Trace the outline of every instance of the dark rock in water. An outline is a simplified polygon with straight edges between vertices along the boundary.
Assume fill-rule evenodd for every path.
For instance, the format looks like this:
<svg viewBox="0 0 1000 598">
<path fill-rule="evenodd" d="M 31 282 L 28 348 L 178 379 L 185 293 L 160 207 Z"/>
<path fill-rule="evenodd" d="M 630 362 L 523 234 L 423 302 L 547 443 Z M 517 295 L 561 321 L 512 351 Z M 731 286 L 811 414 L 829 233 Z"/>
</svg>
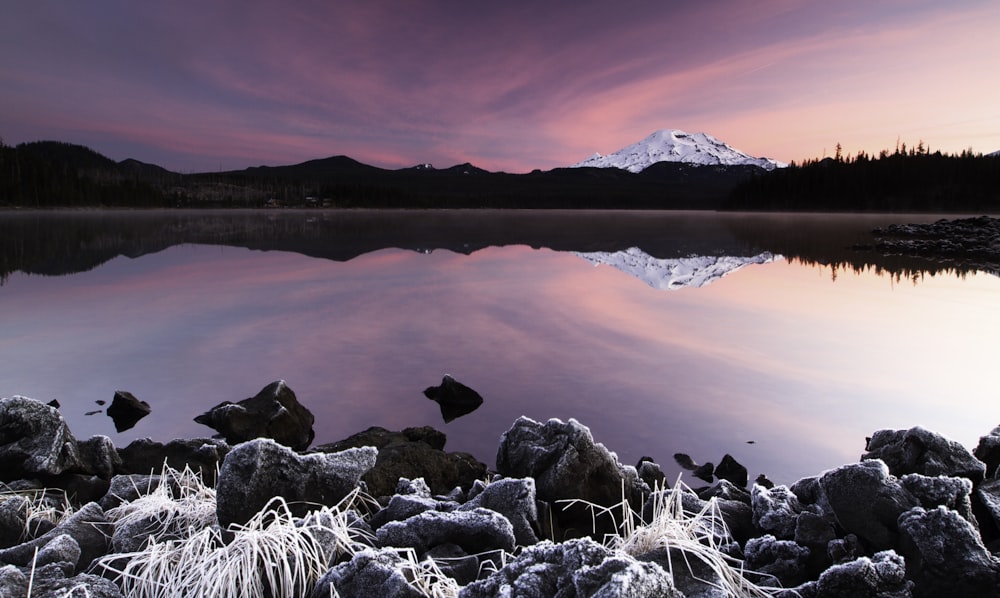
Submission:
<svg viewBox="0 0 1000 598">
<path fill-rule="evenodd" d="M 589 429 L 572 418 L 566 423 L 553 418 L 543 424 L 522 416 L 501 437 L 497 457 L 497 472 L 504 476 L 521 478 L 534 477 L 538 499 L 548 502 L 579 499 L 607 507 L 621 503 L 623 496 L 637 508 L 642 504 L 644 494 L 648 494 L 649 488 L 640 480 L 634 467 L 621 465 L 614 454 L 603 445 L 594 441 Z M 577 534 L 603 533 L 601 529 L 594 530 L 592 511 L 581 504 L 571 504 L 555 513 L 557 520 L 564 529 L 571 529 Z M 602 518 L 598 516 L 598 525 L 606 525 Z"/>
<path fill-rule="evenodd" d="M 754 483 L 761 486 L 765 488 L 773 488 L 775 485 L 771 480 L 767 478 L 765 474 L 760 474 L 755 479 Z"/>
<path fill-rule="evenodd" d="M 985 463 L 986 467 L 986 478 L 993 478 L 1000 477 L 1000 444 L 1000 425 L 992 430 L 989 434 L 981 437 L 978 444 L 973 453 L 976 458 Z"/>
<path fill-rule="evenodd" d="M 117 432 L 122 432 L 132 428 L 141 419 L 151 413 L 151 408 L 147 402 L 138 400 L 132 393 L 125 391 L 117 390 L 114 395 L 111 404 L 107 409 L 106 414 L 113 419 Z"/>
<path fill-rule="evenodd" d="M 79 548 L 80 552 L 76 567 L 78 571 L 86 570 L 93 560 L 106 554 L 112 527 L 105 517 L 104 513 L 97 503 L 92 502 L 85 505 L 46 533 L 34 539 L 12 547 L 0 550 L 0 562 L 21 566 L 29 566 L 34 557 L 36 549 L 41 550 L 54 540 L 64 535 L 71 536 Z"/>
<path fill-rule="evenodd" d="M 525 549 L 512 561 L 485 579 L 465 586 L 459 593 L 459 598 L 498 598 L 502 596 L 628 596 L 632 598 L 684 598 L 674 586 L 671 577 L 658 565 L 618 554 L 588 538 L 559 543 L 543 542 Z"/>
<path fill-rule="evenodd" d="M 873 552 L 895 548 L 898 536 L 897 519 L 901 514 L 918 505 L 918 501 L 890 475 L 887 465 L 879 460 L 867 460 L 859 463 L 846 465 L 826 472 L 818 479 L 821 491 L 839 526 L 847 532 L 856 534 Z"/>
<path fill-rule="evenodd" d="M 748 471 L 746 467 L 739 463 L 730 454 L 725 454 L 721 461 L 715 469 L 715 476 L 722 480 L 726 480 L 739 487 L 746 488 L 748 481 Z"/>
<path fill-rule="evenodd" d="M 165 444 L 147 438 L 137 440 L 117 451 L 122 463 L 117 469 L 120 473 L 149 475 L 161 473 L 165 464 L 173 469 L 182 470 L 186 467 L 201 475 L 203 481 L 210 486 L 214 485 L 217 471 L 230 448 L 226 442 L 218 439 L 200 438 L 185 440 L 173 440 Z"/>
<path fill-rule="evenodd" d="M 992 556 L 982 543 L 974 527 L 955 512 L 942 506 L 928 510 L 918 507 L 906 512 L 899 517 L 898 524 L 901 536 L 900 551 L 906 560 L 907 577 L 916 581 L 913 595 L 917 597 L 958 596 L 996 596 L 1000 585 L 1000 560 Z"/>
<path fill-rule="evenodd" d="M 490 483 L 479 493 L 459 508 L 459 510 L 470 510 L 482 507 L 498 512 L 511 522 L 516 543 L 521 547 L 537 543 L 541 535 L 539 527 L 535 485 L 533 478 L 504 478 Z"/>
<path fill-rule="evenodd" d="M 378 449 L 378 456 L 375 466 L 362 477 L 368 488 L 368 493 L 376 497 L 393 495 L 400 478 L 412 479 L 423 478 L 434 494 L 446 494 L 456 487 L 467 489 L 478 479 L 483 479 L 487 473 L 487 466 L 468 453 L 447 453 L 443 451 L 446 441 L 444 434 L 430 427 L 408 428 L 400 432 L 394 432 L 378 427 L 373 427 L 346 439 L 314 448 L 312 452 L 333 452 L 359 446 L 372 446 Z"/>
<path fill-rule="evenodd" d="M 906 569 L 904 559 L 893 551 L 882 551 L 871 557 L 863 557 L 830 567 L 820 575 L 818 580 L 794 589 L 799 596 L 820 596 L 824 598 L 908 598 L 911 594 L 913 583 L 905 578 Z"/>
<path fill-rule="evenodd" d="M 645 457 L 638 462 L 637 471 L 640 478 L 645 483 L 651 488 L 664 488 L 667 486 L 666 477 L 659 465 L 650 459 Z"/>
<path fill-rule="evenodd" d="M 442 416 L 446 423 L 450 422 L 477 409 L 483 402 L 482 397 L 474 390 L 455 380 L 449 375 L 444 375 L 440 386 L 427 388 L 423 391 L 425 396 L 439 404 Z"/>
<path fill-rule="evenodd" d="M 862 455 L 862 460 L 879 459 L 885 462 L 892 474 L 898 477 L 910 473 L 917 473 L 929 476 L 943 475 L 969 478 L 974 484 L 983 480 L 986 468 L 985 464 L 972 455 L 964 446 L 919 426 L 906 430 L 879 430 L 871 437 L 866 448 L 867 452 Z"/>
<path fill-rule="evenodd" d="M 787 540 L 779 540 L 769 534 L 760 537 L 749 539 L 744 550 L 746 567 L 750 570 L 775 577 L 786 587 L 797 585 L 805 580 L 806 566 L 810 553 L 809 548 L 799 545 L 793 541 Z"/>
<path fill-rule="evenodd" d="M 694 471 L 699 465 L 688 455 L 684 453 L 675 453 L 673 456 L 676 463 L 682 468 L 689 471 Z"/>
<path fill-rule="evenodd" d="M 61 405 L 57 399 L 54 399 L 46 403 L 47 405 L 55 408 L 58 409 L 62 406 Z"/>
<path fill-rule="evenodd" d="M 305 450 L 314 438 L 314 416 L 309 410 L 300 404 L 294 393 L 282 379 L 268 385 L 253 397 L 234 403 L 226 401 L 217 405 L 207 412 L 194 418 L 195 422 L 214 428 L 231 445 L 259 438 L 270 438 L 295 450 Z"/>
<path fill-rule="evenodd" d="M 321 577 L 312 593 L 310 598 L 328 598 L 332 596 L 362 596 L 371 595 L 376 587 L 378 598 L 422 598 L 423 594 L 410 585 L 401 570 L 403 560 L 397 552 L 392 550 L 382 550 L 366 549 L 354 555 L 350 561 L 338 564 Z"/>
<path fill-rule="evenodd" d="M 707 462 L 695 468 L 692 473 L 696 477 L 706 482 L 711 483 L 714 481 L 714 464 L 710 462 Z"/>
<path fill-rule="evenodd" d="M 446 512 L 438 511 L 426 511 L 402 521 L 388 522 L 377 530 L 376 537 L 382 547 L 412 548 L 420 558 L 430 549 L 443 544 L 454 544 L 459 546 L 468 554 L 482 553 L 497 550 L 513 551 L 516 544 L 512 526 L 509 520 L 497 512 L 483 508 L 476 508 L 471 510 Z"/>
<path fill-rule="evenodd" d="M 357 487 L 363 474 L 374 466 L 377 452 L 373 447 L 349 449 L 339 453 L 299 455 L 273 440 L 261 438 L 232 447 L 222 464 L 216 488 L 217 513 L 220 526 L 226 526 L 232 523 L 244 524 L 267 505 L 274 497 L 281 497 L 291 504 L 292 514 L 301 515 L 307 512 L 310 504 L 331 506 L 338 503 Z"/>
<path fill-rule="evenodd" d="M 58 410 L 30 398 L 16 396 L 0 399 L 0 480 L 6 481 L 41 476 L 55 476 L 67 471 L 78 470 L 81 464 L 77 442 Z"/>
</svg>

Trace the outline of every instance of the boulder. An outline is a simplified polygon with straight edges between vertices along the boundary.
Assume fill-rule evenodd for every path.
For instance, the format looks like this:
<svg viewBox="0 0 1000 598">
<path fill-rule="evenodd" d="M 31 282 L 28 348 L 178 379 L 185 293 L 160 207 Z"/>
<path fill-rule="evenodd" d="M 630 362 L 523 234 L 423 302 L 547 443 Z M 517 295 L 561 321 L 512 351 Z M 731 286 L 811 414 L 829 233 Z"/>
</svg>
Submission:
<svg viewBox="0 0 1000 598">
<path fill-rule="evenodd" d="M 459 598 L 496 598 L 510 596 L 557 596 L 566 598 L 627 596 L 631 598 L 684 598 L 674 586 L 670 576 L 660 566 L 650 562 L 641 562 L 613 551 L 587 538 L 555 544 L 547 540 L 526 548 L 514 559 L 485 579 L 466 585 L 459 593 Z"/>
<path fill-rule="evenodd" d="M 307 512 L 310 504 L 335 505 L 358 487 L 362 475 L 374 466 L 377 452 L 373 447 L 349 449 L 338 453 L 323 453 L 300 455 L 273 440 L 262 438 L 234 446 L 223 462 L 216 488 L 217 513 L 219 522 L 224 527 L 232 523 L 244 524 L 268 504 L 275 497 L 281 497 L 291 504 L 293 514 L 301 515 Z"/>
<path fill-rule="evenodd" d="M 836 519 L 841 528 L 847 532 L 856 534 L 873 552 L 895 548 L 898 535 L 897 519 L 904 512 L 917 505 L 918 501 L 889 473 L 889 468 L 881 460 L 866 460 L 859 463 L 846 465 L 826 472 L 818 479 L 822 495 L 821 500 Z"/>
<path fill-rule="evenodd" d="M 535 486 L 533 478 L 504 478 L 490 483 L 474 497 L 461 506 L 459 510 L 472 510 L 482 507 L 499 513 L 511 522 L 516 544 L 520 546 L 525 546 L 538 543 L 540 535 Z"/>
<path fill-rule="evenodd" d="M 748 481 L 748 471 L 746 467 L 739 463 L 730 454 L 725 454 L 715 469 L 715 476 L 721 480 L 725 480 L 740 488 L 746 488 Z"/>
<path fill-rule="evenodd" d="M 906 474 L 899 479 L 900 484 L 904 488 L 919 501 L 920 506 L 928 509 L 938 506 L 944 506 L 953 510 L 975 526 L 978 526 L 972 511 L 971 496 L 973 486 L 969 479 L 961 477 L 935 476 L 926 476 L 919 474 Z"/>
<path fill-rule="evenodd" d="M 115 471 L 122 474 L 135 474 L 148 475 L 162 473 L 164 465 L 179 471 L 187 467 L 201 476 L 203 482 L 210 486 L 215 484 L 216 474 L 230 448 L 226 442 L 218 439 L 203 438 L 171 440 L 165 444 L 147 438 L 135 440 L 117 452 L 122 462 Z"/>
<path fill-rule="evenodd" d="M 801 584 L 805 579 L 810 552 L 809 548 L 802 546 L 790 540 L 779 540 L 769 534 L 760 537 L 749 539 L 744 549 L 746 568 L 757 573 L 773 576 L 781 582 L 785 587 Z"/>
<path fill-rule="evenodd" d="M 501 437 L 497 457 L 497 472 L 504 476 L 520 478 L 529 477 L 534 478 L 538 499 L 548 502 L 578 499 L 605 507 L 619 504 L 625 498 L 638 509 L 649 489 L 639 478 L 634 467 L 620 465 L 616 456 L 601 444 L 594 441 L 589 429 L 572 418 L 566 423 L 553 418 L 543 424 L 522 416 Z M 609 517 L 598 517 L 596 531 L 592 511 L 580 502 L 558 509 L 555 516 L 561 528 L 573 535 L 599 534 L 616 530 Z"/>
<path fill-rule="evenodd" d="M 161 475 L 144 475 L 133 474 L 129 475 L 117 475 L 111 479 L 107 493 L 98 501 L 103 510 L 108 511 L 126 502 L 131 502 L 154 491 L 159 485 L 161 481 Z"/>
<path fill-rule="evenodd" d="M 139 420 L 151 413 L 151 407 L 147 402 L 138 400 L 131 392 L 118 390 L 114 395 L 110 405 L 105 412 L 113 421 L 117 432 L 122 432 L 134 427 Z"/>
<path fill-rule="evenodd" d="M 447 511 L 455 510 L 459 505 L 451 502 L 443 502 L 427 496 L 397 494 L 391 497 L 387 505 L 370 517 L 370 525 L 374 530 L 391 521 L 402 521 L 426 511 L 432 511 L 436 510 Z"/>
<path fill-rule="evenodd" d="M 423 392 L 427 398 L 438 403 L 445 423 L 450 422 L 477 409 L 483 402 L 482 397 L 474 390 L 457 381 L 449 375 L 444 375 L 440 386 L 426 388 Z"/>
<path fill-rule="evenodd" d="M 913 584 L 905 578 L 905 567 L 904 558 L 892 551 L 881 551 L 870 557 L 862 557 L 845 563 L 834 565 L 822 573 L 817 581 L 809 582 L 805 587 L 795 588 L 799 596 L 818 596 L 824 598 L 910 598 Z"/>
<path fill-rule="evenodd" d="M 408 428 L 400 432 L 394 432 L 378 427 L 373 427 L 340 441 L 315 447 L 312 452 L 336 452 L 350 447 L 371 446 L 379 449 L 375 466 L 362 477 L 371 496 L 381 497 L 394 495 L 398 481 L 402 478 L 412 479 L 423 478 L 433 494 L 447 494 L 456 487 L 470 488 L 475 481 L 485 478 L 487 474 L 487 466 L 468 453 L 457 452 L 447 453 L 443 451 L 446 441 L 444 434 L 430 427 Z"/>
<path fill-rule="evenodd" d="M 459 546 L 467 554 L 485 553 L 497 550 L 513 551 L 515 544 L 512 525 L 508 520 L 497 512 L 481 508 L 476 508 L 471 510 L 446 512 L 438 511 L 426 511 L 402 521 L 388 522 L 376 531 L 376 539 L 381 547 L 412 548 L 421 559 L 427 551 L 439 545 L 452 544 Z"/>
<path fill-rule="evenodd" d="M 13 495 L 0 502 L 0 549 L 16 545 L 25 539 L 27 521 L 30 502 L 25 496 Z"/>
<path fill-rule="evenodd" d="M 982 482 L 987 466 L 959 443 L 949 440 L 938 434 L 918 426 L 907 430 L 880 430 L 874 433 L 867 443 L 866 452 L 862 456 L 862 460 L 880 459 L 887 464 L 890 473 L 898 477 L 912 472 L 930 476 L 940 475 L 969 478 L 974 483 Z"/>
<path fill-rule="evenodd" d="M 973 450 L 973 455 L 986 465 L 986 477 L 991 478 L 997 478 L 1000 474 L 1000 441 L 1000 426 L 997 426 L 987 435 L 980 437 L 977 447 Z"/>
<path fill-rule="evenodd" d="M 225 401 L 193 419 L 197 422 L 213 428 L 231 445 L 259 438 L 270 438 L 295 450 L 305 450 L 311 443 L 314 437 L 314 416 L 309 410 L 300 404 L 294 393 L 282 379 L 265 386 L 256 396 L 234 403 Z"/>
<path fill-rule="evenodd" d="M 37 553 L 33 560 L 33 565 L 37 567 L 43 566 L 50 563 L 65 563 L 69 565 L 70 570 L 74 569 L 77 565 L 81 556 L 81 548 L 75 539 L 71 536 L 67 534 L 61 534 L 52 539 L 43 546 Z"/>
<path fill-rule="evenodd" d="M 796 495 L 783 485 L 779 485 L 769 489 L 755 484 L 751 491 L 751 504 L 753 515 L 753 524 L 766 533 L 772 534 L 779 539 L 790 539 L 794 537 L 797 524 L 797 519 L 803 508 Z"/>
<path fill-rule="evenodd" d="M 365 549 L 355 554 L 349 561 L 341 563 L 331 569 L 319 579 L 310 598 L 328 598 L 332 596 L 370 596 L 376 587 L 379 598 L 422 598 L 424 595 L 409 584 L 402 571 L 404 561 L 397 552 L 389 549 L 383 550 Z"/>
<path fill-rule="evenodd" d="M 77 443 L 83 472 L 95 475 L 106 480 L 110 479 L 122 464 L 121 459 L 113 443 L 109 437 L 102 435 L 97 435 Z"/>
<path fill-rule="evenodd" d="M 1000 530 L 1000 479 L 992 479 L 985 482 L 974 492 L 980 507 L 981 516 L 977 519 L 981 527 L 990 529 L 994 532 L 992 536 L 996 536 L 996 530 Z"/>
<path fill-rule="evenodd" d="M 954 511 L 942 506 L 927 510 L 917 506 L 899 516 L 898 526 L 901 534 L 900 550 L 906 561 L 907 577 L 915 581 L 914 597 L 961 596 L 996 596 L 1000 581 L 1000 560 L 992 556 L 982 543 L 974 526 Z"/>
<path fill-rule="evenodd" d="M 52 529 L 34 539 L 0 551 L 0 562 L 21 566 L 28 566 L 34 557 L 36 550 L 42 551 L 51 542 L 64 535 L 71 537 L 75 542 L 80 552 L 77 563 L 77 570 L 86 570 L 94 559 L 105 555 L 108 547 L 108 539 L 111 535 L 112 527 L 105 517 L 104 512 L 97 503 L 88 503 L 59 523 Z M 59 539 L 60 543 L 64 544 L 65 540 Z"/>
<path fill-rule="evenodd" d="M 65 472 L 79 470 L 81 465 L 77 442 L 58 410 L 41 402 L 25 397 L 15 396 L 11 398 L 0 398 L 0 480 L 7 481 L 40 476 L 55 476 Z"/>
</svg>

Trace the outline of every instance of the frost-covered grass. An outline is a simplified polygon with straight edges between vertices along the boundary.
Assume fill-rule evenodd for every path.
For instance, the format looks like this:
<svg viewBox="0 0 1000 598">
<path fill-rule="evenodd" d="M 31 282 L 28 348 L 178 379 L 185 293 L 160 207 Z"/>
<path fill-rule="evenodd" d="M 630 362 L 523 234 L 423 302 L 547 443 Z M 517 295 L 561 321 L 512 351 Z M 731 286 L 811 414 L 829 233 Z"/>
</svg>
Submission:
<svg viewBox="0 0 1000 598">
<path fill-rule="evenodd" d="M 150 527 L 148 544 L 140 552 L 108 554 L 97 561 L 96 567 L 116 576 L 124 594 L 133 597 L 204 596 L 235 597 L 258 596 L 307 596 L 338 554 L 356 552 L 361 533 L 351 525 L 352 518 L 348 513 L 360 498 L 357 490 L 335 506 L 319 506 L 304 520 L 294 517 L 287 502 L 280 497 L 274 498 L 245 525 L 231 525 L 225 532 L 215 523 L 215 491 L 203 485 L 199 477 L 189 471 L 165 470 L 161 484 L 149 494 L 108 511 L 109 518 L 117 524 L 125 521 L 156 522 Z"/>
<path fill-rule="evenodd" d="M 398 552 L 403 559 L 398 569 L 411 587 L 429 598 L 457 598 L 461 588 L 457 582 L 443 573 L 436 562 L 429 558 L 420 561 L 413 549 L 403 549 Z"/>
<path fill-rule="evenodd" d="M 39 489 L 8 491 L 0 492 L 0 503 L 12 498 L 19 498 L 24 499 L 25 510 L 24 514 L 26 525 L 21 535 L 21 541 L 29 540 L 30 532 L 28 524 L 44 519 L 56 524 L 60 523 L 74 513 L 74 509 L 63 490 Z"/>
<path fill-rule="evenodd" d="M 760 576 L 745 570 L 741 561 L 726 554 L 719 542 L 730 535 L 715 498 L 709 499 L 699 512 L 689 512 L 682 507 L 683 493 L 692 491 L 678 479 L 672 489 L 655 488 L 652 497 L 652 516 L 648 523 L 644 522 L 641 515 L 633 510 L 623 495 L 622 501 L 611 507 L 603 507 L 581 500 L 562 501 L 568 504 L 583 504 L 589 507 L 595 515 L 606 515 L 612 517 L 619 532 L 606 537 L 604 542 L 609 548 L 636 557 L 661 548 L 666 556 L 668 573 L 674 578 L 676 567 L 686 567 L 688 575 L 695 575 L 691 560 L 699 561 L 711 570 L 715 579 L 697 579 L 722 591 L 727 595 L 751 598 L 769 598 L 784 590 L 758 585 L 747 579 Z M 684 562 L 674 563 L 675 557 L 678 553 Z"/>
</svg>

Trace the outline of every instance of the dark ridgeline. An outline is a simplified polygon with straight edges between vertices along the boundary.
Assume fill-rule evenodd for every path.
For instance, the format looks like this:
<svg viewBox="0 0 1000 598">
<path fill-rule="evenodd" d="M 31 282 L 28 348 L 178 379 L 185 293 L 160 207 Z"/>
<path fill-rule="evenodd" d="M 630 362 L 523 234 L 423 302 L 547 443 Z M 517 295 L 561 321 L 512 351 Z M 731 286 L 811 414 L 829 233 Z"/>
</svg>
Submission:
<svg viewBox="0 0 1000 598">
<path fill-rule="evenodd" d="M 933 153 L 921 142 L 909 151 L 904 143 L 893 152 L 884 149 L 876 158 L 861 151 L 853 157 L 844 157 L 838 144 L 835 156 L 757 174 L 734 189 L 725 208 L 740 210 L 890 212 L 996 212 L 1000 207 L 1000 157 L 994 155 L 984 156 L 966 150 L 957 155 Z"/>
<path fill-rule="evenodd" d="M 487 171 L 467 163 L 438 170 L 428 165 L 390 171 L 364 164 L 342 155 L 285 166 L 259 166 L 231 172 L 180 174 L 132 159 L 116 162 L 82 146 L 48 140 L 11 146 L 0 145 L 0 207 L 196 207 L 475 208 L 556 208 L 713 209 L 720 206 L 734 186 L 761 169 L 753 166 L 701 166 L 677 163 L 659 163 L 637 174 L 614 168 L 564 168 L 520 174 Z"/>
</svg>

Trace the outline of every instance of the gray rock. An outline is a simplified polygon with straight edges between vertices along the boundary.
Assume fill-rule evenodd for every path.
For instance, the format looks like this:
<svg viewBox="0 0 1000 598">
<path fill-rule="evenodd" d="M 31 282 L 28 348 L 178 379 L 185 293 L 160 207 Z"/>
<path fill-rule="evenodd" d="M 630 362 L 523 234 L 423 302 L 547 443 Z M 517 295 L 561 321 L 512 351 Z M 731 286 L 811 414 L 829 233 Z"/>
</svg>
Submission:
<svg viewBox="0 0 1000 598">
<path fill-rule="evenodd" d="M 836 539 L 836 534 L 831 517 L 804 510 L 798 517 L 794 535 L 794 541 L 801 545 L 809 547 L 814 551 L 819 548 L 825 548 L 832 540 Z"/>
<path fill-rule="evenodd" d="M 336 452 L 352 447 L 371 446 L 379 449 L 375 466 L 362 477 L 373 497 L 393 496 L 400 478 L 415 479 L 422 477 L 434 495 L 445 495 L 457 487 L 468 489 L 477 481 L 487 477 L 487 466 L 468 453 L 457 452 L 447 453 L 443 450 L 446 443 L 446 435 L 429 427 L 407 428 L 397 433 L 378 427 L 373 427 L 340 441 L 315 447 L 312 452 Z"/>
<path fill-rule="evenodd" d="M 514 551 L 515 541 L 511 522 L 497 512 L 482 508 L 467 511 L 426 511 L 402 521 L 388 522 L 377 530 L 376 535 L 379 544 L 384 547 L 411 548 L 420 556 L 436 546 L 444 544 L 454 544 L 459 546 L 468 554 L 473 554 L 498 550 Z"/>
<path fill-rule="evenodd" d="M 502 476 L 520 478 L 530 477 L 535 480 L 537 496 L 541 500 L 552 503 L 556 501 L 578 499 L 606 507 L 621 503 L 623 495 L 636 507 L 642 504 L 644 494 L 649 492 L 648 486 L 640 480 L 634 467 L 621 465 L 614 454 L 603 445 L 594 441 L 589 429 L 572 418 L 566 423 L 553 418 L 543 424 L 522 416 L 501 437 L 497 458 L 497 470 Z M 555 517 L 561 528 L 575 535 L 613 531 L 615 527 L 608 517 L 598 517 L 595 531 L 592 511 L 580 503 L 556 511 Z"/>
<path fill-rule="evenodd" d="M 46 533 L 34 539 L 0 551 L 0 562 L 21 566 L 28 566 L 34 557 L 36 549 L 42 550 L 46 545 L 63 535 L 69 535 L 79 547 L 80 553 L 77 565 L 79 570 L 85 570 L 94 559 L 106 554 L 112 527 L 106 518 L 103 511 L 97 503 L 88 503 Z"/>
<path fill-rule="evenodd" d="M 314 437 L 314 416 L 309 410 L 300 404 L 294 393 L 282 379 L 271 383 L 254 396 L 235 403 L 226 401 L 217 405 L 205 413 L 194 418 L 196 422 L 216 429 L 230 445 L 260 438 L 269 438 L 295 450 L 305 450 L 311 443 Z"/>
<path fill-rule="evenodd" d="M 810 554 L 809 548 L 799 545 L 793 541 L 776 539 L 773 535 L 767 534 L 760 537 L 749 539 L 744 549 L 746 567 L 750 570 L 775 577 L 785 586 L 795 586 L 805 581 L 806 569 Z"/>
<path fill-rule="evenodd" d="M 244 524 L 264 507 L 273 497 L 282 497 L 291 504 L 293 514 L 301 515 L 308 511 L 308 503 L 332 506 L 344 498 L 358 486 L 361 476 L 374 465 L 377 453 L 373 447 L 349 449 L 339 453 L 299 455 L 270 439 L 257 439 L 233 447 L 223 462 L 216 488 L 217 514 L 220 525 L 225 527 L 232 523 Z"/>
<path fill-rule="evenodd" d="M 433 498 L 416 495 L 403 495 L 397 494 L 390 499 L 387 505 L 372 516 L 370 522 L 374 530 L 391 521 L 402 521 L 426 511 L 441 510 L 454 510 L 459 505 L 452 503 L 443 503 Z"/>
<path fill-rule="evenodd" d="M 708 483 L 712 483 L 714 479 L 714 464 L 711 462 L 707 462 L 697 467 L 692 471 L 692 475 Z"/>
<path fill-rule="evenodd" d="M 974 456 L 986 465 L 986 478 L 996 478 L 1000 473 L 997 469 L 1000 469 L 1000 426 L 997 426 L 987 435 L 980 437 L 979 443 L 973 452 Z"/>
<path fill-rule="evenodd" d="M 81 464 L 77 442 L 58 410 L 41 402 L 25 397 L 15 396 L 11 398 L 0 398 L 0 479 L 5 481 L 42 476 L 56 476 L 65 472 L 80 470 Z"/>
<path fill-rule="evenodd" d="M 485 487 L 480 493 L 459 508 L 459 510 L 470 510 L 482 507 L 499 513 L 511 522 L 516 544 L 523 547 L 539 542 L 539 526 L 535 486 L 533 478 L 505 478 L 493 482 Z"/>
<path fill-rule="evenodd" d="M 215 484 L 217 471 L 230 448 L 226 442 L 218 439 L 203 438 L 171 440 L 165 444 L 147 438 L 136 440 L 117 451 L 122 463 L 116 471 L 122 474 L 138 474 L 142 475 L 161 474 L 165 464 L 176 470 L 182 470 L 186 467 L 199 474 L 204 482 L 210 486 Z"/>
<path fill-rule="evenodd" d="M 779 485 L 769 489 L 755 484 L 751 490 L 751 504 L 753 516 L 753 524 L 763 531 L 781 539 L 790 539 L 794 537 L 797 523 L 797 519 L 803 508 L 796 495 L 783 485 Z"/>
<path fill-rule="evenodd" d="M 831 567 L 822 573 L 817 581 L 811 584 L 815 587 L 810 594 L 827 598 L 907 598 L 911 596 L 912 582 L 905 579 L 905 564 L 903 558 L 891 550 L 876 553 L 873 557 L 863 557 Z"/>
<path fill-rule="evenodd" d="M 879 459 L 887 464 L 891 473 L 898 477 L 906 474 L 917 473 L 929 476 L 944 476 L 967 477 L 975 483 L 983 481 L 986 468 L 985 464 L 970 453 L 964 446 L 919 426 L 906 430 L 879 430 L 874 433 L 867 445 L 867 452 L 862 455 L 862 460 Z"/>
<path fill-rule="evenodd" d="M 696 491 L 699 497 L 705 500 L 715 497 L 721 499 L 739 501 L 751 505 L 751 494 L 745 488 L 736 486 L 727 479 L 720 478 L 717 482 L 705 488 Z"/>
<path fill-rule="evenodd" d="M 353 556 L 350 561 L 339 564 L 331 569 L 319 579 L 310 598 L 328 598 L 332 596 L 354 597 L 369 596 L 376 590 L 379 598 L 422 598 L 423 594 L 410 586 L 400 569 L 403 560 L 396 551 L 365 549 Z"/>
<path fill-rule="evenodd" d="M 610 598 L 620 596 L 635 598 L 683 598 L 682 594 L 675 589 L 669 576 L 663 569 L 653 563 L 643 563 L 617 554 L 589 539 L 577 539 L 558 544 L 544 541 L 527 548 L 511 562 L 485 579 L 466 585 L 459 593 L 460 598 L 494 598 L 504 596 L 519 596 L 573 598 L 579 597 Z"/>
<path fill-rule="evenodd" d="M 957 513 L 943 506 L 928 510 L 917 507 L 902 514 L 898 523 L 901 535 L 900 551 L 906 559 L 907 577 L 915 581 L 913 596 L 996 596 L 1000 581 L 1000 561 L 991 555 L 981 541 L 974 527 Z"/>
<path fill-rule="evenodd" d="M 108 491 L 98 502 L 105 512 L 126 502 L 131 502 L 141 497 L 149 494 L 158 487 L 161 481 L 161 475 L 147 475 L 132 474 L 128 475 L 117 475 L 111 478 Z"/>
<path fill-rule="evenodd" d="M 729 454 L 726 453 L 715 469 L 715 476 L 721 480 L 725 480 L 730 482 L 735 486 L 739 488 L 746 488 L 748 481 L 748 471 L 745 466 L 739 463 Z"/>
<path fill-rule="evenodd" d="M 835 564 L 849 562 L 858 558 L 862 555 L 863 551 L 858 538 L 855 534 L 849 533 L 842 538 L 838 538 L 830 541 L 827 545 L 827 554 L 830 562 Z"/>
<path fill-rule="evenodd" d="M 873 552 L 895 548 L 898 535 L 897 520 L 900 514 L 917 505 L 918 501 L 890 475 L 887 465 L 879 460 L 867 460 L 859 463 L 847 465 L 825 472 L 819 480 L 822 496 L 821 500 L 835 517 L 837 522 L 846 532 L 856 534 Z"/>
<path fill-rule="evenodd" d="M 922 507 L 928 509 L 938 506 L 944 506 L 957 512 L 974 526 L 978 526 L 972 511 L 971 499 L 972 485 L 970 479 L 958 477 L 938 476 L 932 477 L 919 474 L 906 474 L 899 479 L 900 484 L 916 498 Z"/>
<path fill-rule="evenodd" d="M 109 437 L 101 435 L 97 435 L 77 443 L 83 472 L 96 475 L 103 479 L 110 479 L 122 464 L 121 459 L 113 443 Z"/>
<path fill-rule="evenodd" d="M 802 505 L 813 505 L 820 499 L 821 493 L 819 482 L 819 476 L 810 476 L 799 480 L 792 484 L 789 489 L 796 495 Z"/>
<path fill-rule="evenodd" d="M 426 498 L 430 498 L 432 494 L 430 487 L 422 477 L 411 480 L 401 476 L 397 484 L 396 491 L 396 495 L 412 495 Z"/>
<path fill-rule="evenodd" d="M 992 479 L 985 482 L 976 489 L 975 494 L 977 498 L 982 506 L 985 516 L 989 518 L 995 528 L 1000 528 L 1000 479 Z"/>
<path fill-rule="evenodd" d="M 0 549 L 16 545 L 26 538 L 26 530 L 28 510 L 30 502 L 25 496 L 14 495 L 0 503 Z"/>
<path fill-rule="evenodd" d="M 30 579 L 31 590 L 30 597 L 82 598 L 124 598 L 118 586 L 110 580 L 93 575 L 83 573 L 73 576 L 68 575 L 60 562 L 37 566 L 33 571 L 29 568 L 24 571 L 12 566 L 3 567 L 0 571 L 0 597 L 26 596 Z"/>
<path fill-rule="evenodd" d="M 38 552 L 34 560 L 34 566 L 42 566 L 51 563 L 65 563 L 69 564 L 71 569 L 76 567 L 81 556 L 81 549 L 79 545 L 73 537 L 67 534 L 60 534 L 45 544 Z"/>
<path fill-rule="evenodd" d="M 476 410 L 483 402 L 482 397 L 474 390 L 457 381 L 449 375 L 445 375 L 439 387 L 429 387 L 424 390 L 424 396 L 438 403 L 443 418 L 446 423 Z"/>
</svg>

